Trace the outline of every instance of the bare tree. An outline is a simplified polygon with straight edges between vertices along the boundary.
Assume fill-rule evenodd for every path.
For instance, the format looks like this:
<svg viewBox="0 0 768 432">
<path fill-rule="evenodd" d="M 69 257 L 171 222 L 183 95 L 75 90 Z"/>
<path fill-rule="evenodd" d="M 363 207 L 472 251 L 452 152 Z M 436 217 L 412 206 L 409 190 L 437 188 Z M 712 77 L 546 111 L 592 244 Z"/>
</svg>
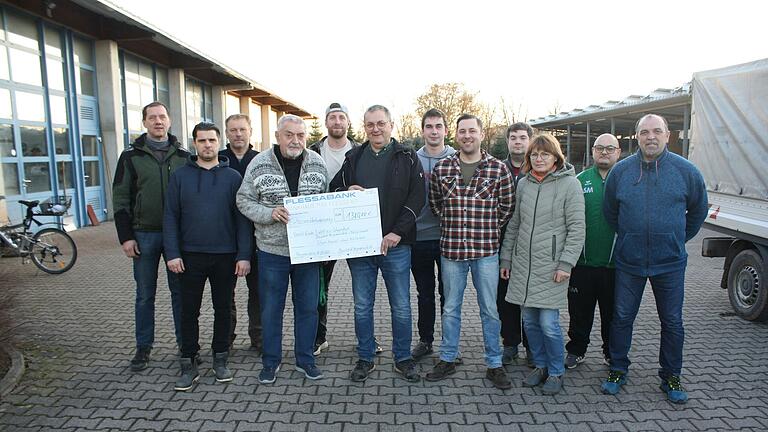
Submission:
<svg viewBox="0 0 768 432">
<path fill-rule="evenodd" d="M 442 111 L 446 116 L 448 131 L 447 140 L 452 142 L 453 138 L 452 125 L 458 117 L 463 113 L 468 113 L 477 114 L 480 110 L 480 104 L 477 100 L 477 93 L 468 92 L 462 83 L 444 83 L 431 85 L 425 93 L 417 97 L 416 102 L 416 114 L 419 119 L 422 114 L 432 108 L 436 108 Z"/>
<path fill-rule="evenodd" d="M 417 116 L 415 113 L 407 113 L 402 115 L 401 115 L 395 124 L 400 141 L 404 143 L 412 143 L 420 134 L 420 130 L 418 125 Z"/>
</svg>

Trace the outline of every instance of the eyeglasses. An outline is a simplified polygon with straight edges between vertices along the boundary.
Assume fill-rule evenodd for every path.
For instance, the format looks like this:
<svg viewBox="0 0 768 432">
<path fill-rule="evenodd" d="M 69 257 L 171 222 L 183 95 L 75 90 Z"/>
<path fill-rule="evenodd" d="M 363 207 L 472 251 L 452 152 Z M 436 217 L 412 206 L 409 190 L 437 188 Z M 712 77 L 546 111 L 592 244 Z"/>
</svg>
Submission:
<svg viewBox="0 0 768 432">
<path fill-rule="evenodd" d="M 371 122 L 365 123 L 364 127 L 369 130 L 373 130 L 375 126 L 376 127 L 381 130 L 387 126 L 388 122 L 383 121 L 379 121 L 375 123 Z"/>
<path fill-rule="evenodd" d="M 604 152 L 608 154 L 613 154 L 616 150 L 620 149 L 618 147 L 614 146 L 595 146 L 594 145 L 593 150 L 599 153 L 603 153 Z"/>
<path fill-rule="evenodd" d="M 531 153 L 529 158 L 533 161 L 537 159 L 542 159 L 540 160 L 546 161 L 552 158 L 553 156 L 552 154 L 544 152 L 540 153 Z"/>
</svg>

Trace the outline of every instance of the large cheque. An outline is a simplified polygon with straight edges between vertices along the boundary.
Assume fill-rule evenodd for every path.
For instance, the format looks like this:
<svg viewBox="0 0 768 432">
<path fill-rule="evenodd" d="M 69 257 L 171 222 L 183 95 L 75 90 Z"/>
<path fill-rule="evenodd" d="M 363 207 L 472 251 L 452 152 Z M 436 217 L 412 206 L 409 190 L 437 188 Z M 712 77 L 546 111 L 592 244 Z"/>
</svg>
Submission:
<svg viewBox="0 0 768 432">
<path fill-rule="evenodd" d="M 284 198 L 284 206 L 289 211 L 290 217 L 287 229 L 291 263 L 296 264 L 311 262 L 343 259 L 376 255 L 380 254 L 382 238 L 378 194 L 378 190 L 375 188 L 362 191 L 348 191 Z"/>
</svg>

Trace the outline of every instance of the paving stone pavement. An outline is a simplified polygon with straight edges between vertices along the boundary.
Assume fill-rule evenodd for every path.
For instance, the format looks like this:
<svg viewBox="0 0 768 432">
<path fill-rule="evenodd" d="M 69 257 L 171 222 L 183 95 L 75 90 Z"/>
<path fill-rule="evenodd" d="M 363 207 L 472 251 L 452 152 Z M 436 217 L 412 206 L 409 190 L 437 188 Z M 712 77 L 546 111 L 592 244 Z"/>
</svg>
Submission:
<svg viewBox="0 0 768 432">
<path fill-rule="evenodd" d="M 387 351 L 376 361 L 377 368 L 365 383 L 351 383 L 347 377 L 356 360 L 350 275 L 345 264 L 337 265 L 329 295 L 329 349 L 317 360 L 326 377 L 319 381 L 306 380 L 294 370 L 292 312 L 289 306 L 284 324 L 284 362 L 275 385 L 259 385 L 257 378 L 262 364 L 242 336 L 236 341 L 231 364 L 236 376 L 231 384 L 216 384 L 212 373 L 209 349 L 204 350 L 203 376 L 193 392 L 183 393 L 172 391 L 178 372 L 168 292 L 162 276 L 158 292 L 156 342 L 150 369 L 132 374 L 127 367 L 134 348 L 133 327 L 134 286 L 129 261 L 121 255 L 111 222 L 98 227 L 82 229 L 73 233 L 81 254 L 74 269 L 57 277 L 41 273 L 31 264 L 23 266 L 18 258 L 0 260 L 0 287 L 16 291 L 16 343 L 28 360 L 28 369 L 18 387 L 0 403 L 0 429 L 10 431 L 64 430 L 317 431 L 577 431 L 768 430 L 768 325 L 747 322 L 732 315 L 725 291 L 719 288 L 722 260 L 700 257 L 701 234 L 688 244 L 690 262 L 687 275 L 685 311 L 686 335 L 684 381 L 692 399 L 684 407 L 668 403 L 658 388 L 657 369 L 659 326 L 652 294 L 647 289 L 635 328 L 630 381 L 617 397 L 600 394 L 600 382 L 608 373 L 600 358 L 599 326 L 596 321 L 586 362 L 566 374 L 564 392 L 555 396 L 543 396 L 538 389 L 522 388 L 521 381 L 528 369 L 522 364 L 506 367 L 514 385 L 509 391 L 496 390 L 485 380 L 481 328 L 474 290 L 466 290 L 461 347 L 465 363 L 449 380 L 408 384 L 392 371 L 392 355 Z M 375 316 L 376 333 L 385 347 L 392 345 L 386 293 L 380 281 Z M 212 309 L 208 303 L 201 313 L 201 345 L 207 345 L 211 339 Z M 245 323 L 245 285 L 241 280 L 237 293 L 240 323 Z M 425 374 L 437 361 L 436 355 L 419 362 Z M 411 295 L 415 319 L 416 300 L 415 287 Z M 562 322 L 567 329 L 567 313 L 563 313 Z"/>
</svg>

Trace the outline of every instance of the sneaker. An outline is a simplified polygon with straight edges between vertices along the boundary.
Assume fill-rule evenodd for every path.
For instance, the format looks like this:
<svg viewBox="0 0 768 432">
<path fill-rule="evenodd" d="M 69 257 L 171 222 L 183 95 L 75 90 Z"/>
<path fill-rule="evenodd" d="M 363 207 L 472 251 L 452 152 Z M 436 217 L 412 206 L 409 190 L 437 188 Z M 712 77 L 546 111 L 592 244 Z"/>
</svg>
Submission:
<svg viewBox="0 0 768 432">
<path fill-rule="evenodd" d="M 523 384 L 524 387 L 535 387 L 539 385 L 547 379 L 548 375 L 547 370 L 542 368 L 534 368 L 532 372 L 524 379 Z"/>
<path fill-rule="evenodd" d="M 175 391 L 189 391 L 199 379 L 199 374 L 196 362 L 193 358 L 182 358 L 179 360 L 181 369 L 181 375 L 178 379 L 174 387 Z"/>
<path fill-rule="evenodd" d="M 519 351 L 517 346 L 504 346 L 503 350 L 502 361 L 502 365 L 509 365 L 514 363 L 519 357 Z"/>
<path fill-rule="evenodd" d="M 356 363 L 355 368 L 351 371 L 350 376 L 351 381 L 356 382 L 362 382 L 366 380 L 371 372 L 375 369 L 375 363 L 371 362 L 360 359 Z"/>
<path fill-rule="evenodd" d="M 315 343 L 314 352 L 313 351 L 314 356 L 319 356 L 322 352 L 323 351 L 328 349 L 329 348 L 329 344 L 327 340 L 320 343 Z"/>
<path fill-rule="evenodd" d="M 457 365 L 463 365 L 463 361 L 462 357 L 461 352 L 459 352 L 454 360 L 454 363 Z"/>
<path fill-rule="evenodd" d="M 573 369 L 577 367 L 577 366 L 585 361 L 585 357 L 582 355 L 583 356 L 578 356 L 574 354 L 568 353 L 565 359 L 565 360 L 564 364 L 567 369 Z"/>
<path fill-rule="evenodd" d="M 420 341 L 415 347 L 412 352 L 412 359 L 417 360 L 425 356 L 433 353 L 433 348 L 431 343 L 427 343 Z"/>
<path fill-rule="evenodd" d="M 496 388 L 504 390 L 511 388 L 511 383 L 508 377 L 506 372 L 503 367 L 499 367 L 495 368 L 488 368 L 486 372 L 486 379 L 490 380 Z"/>
<path fill-rule="evenodd" d="M 399 373 L 404 377 L 406 381 L 411 382 L 417 382 L 421 379 L 415 362 L 411 359 L 407 359 L 402 361 L 395 363 L 394 368 L 395 372 Z"/>
<path fill-rule="evenodd" d="M 432 371 L 426 374 L 425 378 L 429 381 L 438 381 L 443 379 L 456 372 L 456 362 L 448 362 L 441 360 L 434 366 Z"/>
<path fill-rule="evenodd" d="M 377 338 L 374 337 L 375 347 L 375 355 L 380 355 L 384 350 L 380 344 Z"/>
<path fill-rule="evenodd" d="M 280 369 L 280 365 L 272 367 L 268 366 L 264 366 L 258 377 L 259 382 L 263 384 L 270 384 L 276 382 L 276 375 Z"/>
<path fill-rule="evenodd" d="M 295 369 L 299 372 L 304 374 L 307 379 L 314 380 L 318 380 L 324 377 L 323 373 L 321 371 L 317 366 L 313 364 L 314 365 L 296 365 Z"/>
<path fill-rule="evenodd" d="M 544 395 L 554 395 L 560 392 L 562 388 L 563 384 L 563 376 L 548 376 L 541 390 Z"/>
<path fill-rule="evenodd" d="M 130 367 L 131 371 L 136 372 L 146 369 L 148 367 L 148 363 L 150 359 L 151 347 L 138 347 L 135 355 L 130 362 Z"/>
<path fill-rule="evenodd" d="M 663 380 L 660 386 L 661 390 L 665 392 L 669 401 L 675 403 L 680 404 L 685 404 L 688 400 L 688 394 L 683 388 L 680 382 L 680 376 L 673 375 L 665 380 Z"/>
<path fill-rule="evenodd" d="M 213 366 L 212 366 L 216 380 L 218 383 L 229 382 L 233 380 L 233 374 L 227 366 L 228 358 L 228 352 L 224 352 L 220 353 L 214 353 Z"/>
<path fill-rule="evenodd" d="M 622 372 L 614 370 L 611 370 L 607 379 L 602 383 L 601 388 L 603 393 L 606 394 L 614 395 L 618 393 L 622 385 L 626 384 L 626 374 Z"/>
</svg>

